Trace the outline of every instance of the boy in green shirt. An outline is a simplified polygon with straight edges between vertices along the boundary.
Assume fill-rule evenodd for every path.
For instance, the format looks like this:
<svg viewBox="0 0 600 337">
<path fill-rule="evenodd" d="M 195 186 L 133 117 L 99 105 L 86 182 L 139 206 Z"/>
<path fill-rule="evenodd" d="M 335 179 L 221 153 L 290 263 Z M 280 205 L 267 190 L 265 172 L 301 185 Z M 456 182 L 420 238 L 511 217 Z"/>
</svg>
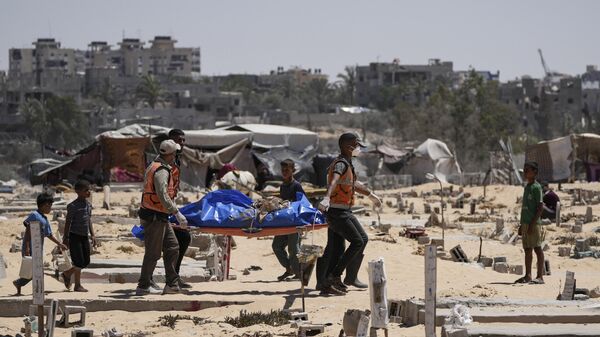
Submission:
<svg viewBox="0 0 600 337">
<path fill-rule="evenodd" d="M 542 247 L 542 242 L 541 223 L 540 219 L 543 209 L 542 194 L 542 186 L 535 180 L 538 172 L 538 164 L 535 162 L 527 162 L 524 166 L 524 176 L 527 182 L 524 190 L 520 220 L 519 234 L 522 235 L 523 246 L 525 253 L 525 275 L 514 282 L 519 283 L 544 284 L 543 276 L 544 272 L 544 255 Z M 532 268 L 532 251 L 535 251 L 537 258 L 537 274 L 536 278 L 532 280 L 531 276 Z"/>
</svg>

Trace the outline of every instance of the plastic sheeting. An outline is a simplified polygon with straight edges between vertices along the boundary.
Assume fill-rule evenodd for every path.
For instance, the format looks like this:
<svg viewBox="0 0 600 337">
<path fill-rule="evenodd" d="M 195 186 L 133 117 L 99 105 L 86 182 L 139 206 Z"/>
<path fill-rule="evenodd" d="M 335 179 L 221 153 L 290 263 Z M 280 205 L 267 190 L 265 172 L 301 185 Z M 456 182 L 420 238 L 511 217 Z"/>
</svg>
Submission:
<svg viewBox="0 0 600 337">
<path fill-rule="evenodd" d="M 447 182 L 448 177 L 452 175 L 460 174 L 461 170 L 459 165 L 454 156 L 445 143 L 441 141 L 433 139 L 428 139 L 414 150 L 414 157 L 410 159 L 402 170 L 402 174 L 411 174 L 413 177 L 413 183 L 417 184 L 427 182 L 425 178 L 425 173 L 433 173 L 441 182 Z"/>
<path fill-rule="evenodd" d="M 300 201 L 290 202 L 290 207 L 270 213 L 260 222 L 258 218 L 258 211 L 252 207 L 253 200 L 236 190 L 217 190 L 209 193 L 200 200 L 182 207 L 180 211 L 188 220 L 189 226 L 209 228 L 236 228 L 243 229 L 252 228 L 256 229 L 267 228 L 288 227 L 309 226 L 313 224 L 325 224 L 325 219 L 321 212 L 314 208 L 303 194 L 299 195 Z M 169 222 L 178 223 L 173 215 Z"/>
</svg>

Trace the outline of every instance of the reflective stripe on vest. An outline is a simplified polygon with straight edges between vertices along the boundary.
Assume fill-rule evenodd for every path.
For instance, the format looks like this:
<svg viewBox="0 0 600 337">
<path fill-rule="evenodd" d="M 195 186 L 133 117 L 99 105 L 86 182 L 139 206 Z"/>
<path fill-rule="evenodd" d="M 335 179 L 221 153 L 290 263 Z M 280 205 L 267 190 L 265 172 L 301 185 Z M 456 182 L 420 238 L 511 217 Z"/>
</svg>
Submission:
<svg viewBox="0 0 600 337">
<path fill-rule="evenodd" d="M 166 169 L 169 173 L 169 179 L 167 187 L 167 194 L 173 201 L 177 192 L 175 188 L 178 184 L 178 175 L 172 174 L 172 169 L 165 165 L 157 161 L 153 161 L 148 167 L 145 174 L 144 188 L 140 207 L 162 213 L 168 214 L 169 212 L 161 203 L 156 192 L 154 184 L 154 174 L 160 169 Z"/>
<path fill-rule="evenodd" d="M 328 167 L 328 184 L 330 184 L 333 178 L 335 165 L 339 162 L 344 162 L 347 166 L 345 173 L 339 177 L 338 181 L 330 197 L 330 207 L 342 209 L 349 209 L 353 206 L 355 189 L 354 185 L 356 180 L 356 177 L 354 173 L 354 169 L 350 162 L 343 158 L 338 158 Z"/>
</svg>

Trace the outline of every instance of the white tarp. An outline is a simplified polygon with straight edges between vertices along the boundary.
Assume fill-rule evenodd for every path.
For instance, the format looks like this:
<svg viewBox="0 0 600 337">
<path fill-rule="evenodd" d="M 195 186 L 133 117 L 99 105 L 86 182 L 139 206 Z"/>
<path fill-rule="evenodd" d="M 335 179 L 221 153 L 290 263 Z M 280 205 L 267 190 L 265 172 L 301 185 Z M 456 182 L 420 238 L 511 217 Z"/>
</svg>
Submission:
<svg viewBox="0 0 600 337">
<path fill-rule="evenodd" d="M 306 130 L 298 128 L 285 126 L 265 124 L 241 124 L 227 127 L 218 130 L 247 131 L 252 133 L 253 146 L 266 148 L 281 147 L 285 147 L 297 152 L 303 152 L 309 147 L 317 148 L 319 139 L 316 133 Z"/>
<path fill-rule="evenodd" d="M 238 142 L 244 139 L 252 140 L 252 132 L 234 131 L 215 129 L 217 130 L 185 130 L 186 145 L 203 148 L 222 148 Z"/>
<path fill-rule="evenodd" d="M 404 174 L 412 174 L 414 183 L 421 183 L 426 182 L 425 175 L 432 172 L 441 182 L 447 182 L 448 176 L 460 174 L 461 170 L 459 165 L 454 156 L 445 143 L 441 141 L 433 139 L 428 139 L 414 150 L 415 157 L 410 159 L 402 170 Z"/>
</svg>

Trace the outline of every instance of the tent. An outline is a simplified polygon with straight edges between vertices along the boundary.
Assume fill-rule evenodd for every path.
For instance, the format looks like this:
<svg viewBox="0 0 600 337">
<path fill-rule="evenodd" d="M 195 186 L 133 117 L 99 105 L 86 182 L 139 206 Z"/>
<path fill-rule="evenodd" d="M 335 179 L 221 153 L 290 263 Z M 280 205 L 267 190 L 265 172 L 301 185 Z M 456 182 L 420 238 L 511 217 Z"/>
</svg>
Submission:
<svg viewBox="0 0 600 337">
<path fill-rule="evenodd" d="M 265 124 L 239 124 L 237 125 L 229 126 L 216 130 L 226 130 L 233 131 L 250 132 L 252 136 L 253 147 L 268 149 L 275 147 L 283 147 L 301 153 L 306 151 L 310 147 L 317 149 L 319 141 L 318 135 L 310 131 L 298 128 L 285 126 Z"/>
<path fill-rule="evenodd" d="M 412 181 L 416 184 L 427 182 L 425 175 L 432 172 L 441 182 L 448 182 L 449 177 L 461 174 L 461 169 L 456 159 L 445 143 L 441 141 L 433 139 L 428 139 L 421 144 L 412 152 L 412 156 L 406 162 L 400 171 L 400 174 L 408 174 L 412 175 Z"/>
<path fill-rule="evenodd" d="M 574 134 L 528 146 L 526 150 L 526 161 L 536 161 L 539 166 L 538 179 L 553 182 L 573 180 L 579 176 L 585 174 L 587 181 L 600 181 L 600 136 L 595 134 L 587 133 L 582 134 Z"/>
</svg>

